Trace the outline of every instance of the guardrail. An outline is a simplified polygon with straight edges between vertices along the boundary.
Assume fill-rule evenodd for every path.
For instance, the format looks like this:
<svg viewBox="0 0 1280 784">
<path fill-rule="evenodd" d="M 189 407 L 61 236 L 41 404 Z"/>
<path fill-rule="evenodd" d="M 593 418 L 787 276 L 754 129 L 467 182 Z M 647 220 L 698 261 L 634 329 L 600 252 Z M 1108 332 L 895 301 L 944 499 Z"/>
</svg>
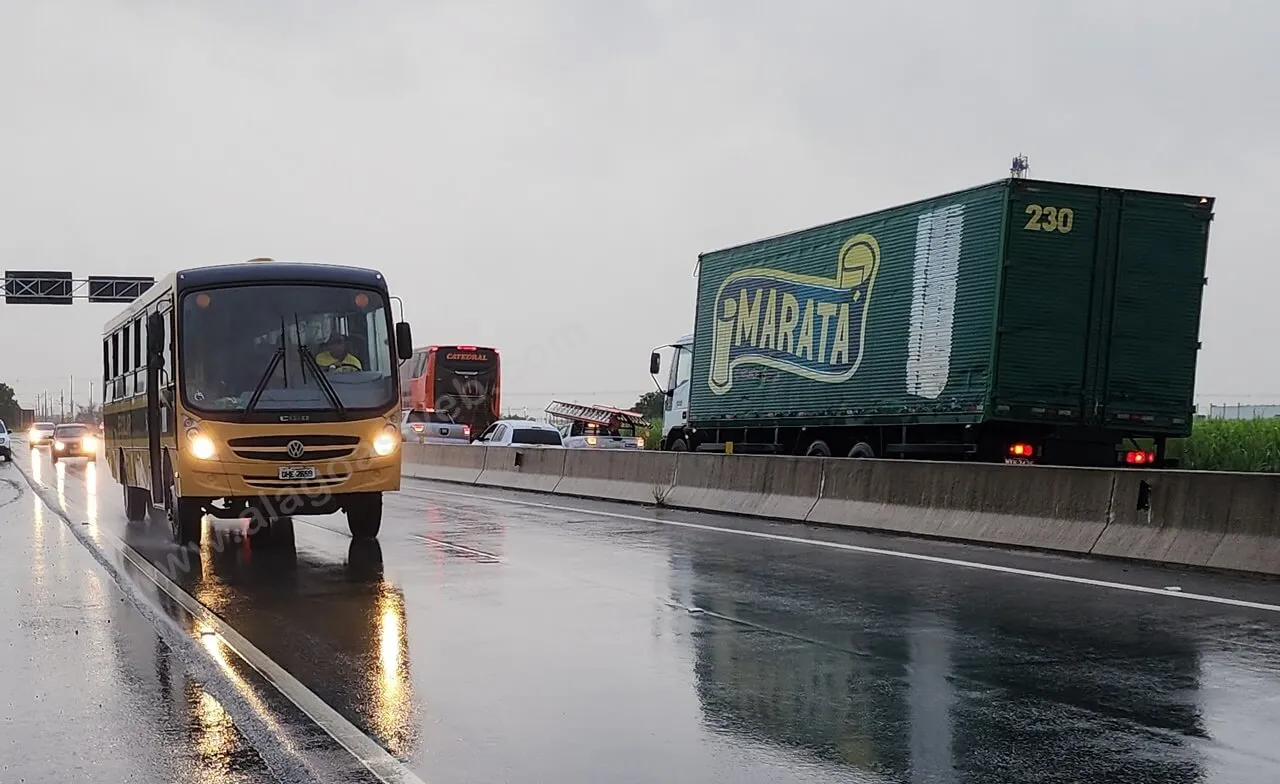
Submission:
<svg viewBox="0 0 1280 784">
<path fill-rule="evenodd" d="M 1076 468 L 890 460 L 862 460 L 685 453 L 531 449 L 406 444 L 404 474 L 410 477 L 555 494 L 983 543 L 1199 567 L 1280 575 L 1280 475 L 1191 471 Z"/>
</svg>

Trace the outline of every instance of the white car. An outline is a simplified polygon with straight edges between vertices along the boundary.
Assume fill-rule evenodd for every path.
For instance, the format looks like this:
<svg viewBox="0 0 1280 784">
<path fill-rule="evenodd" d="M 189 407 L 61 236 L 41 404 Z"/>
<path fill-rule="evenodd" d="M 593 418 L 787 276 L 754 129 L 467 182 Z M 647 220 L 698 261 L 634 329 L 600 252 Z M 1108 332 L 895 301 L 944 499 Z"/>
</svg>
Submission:
<svg viewBox="0 0 1280 784">
<path fill-rule="evenodd" d="M 56 425 L 51 422 L 35 422 L 28 434 L 28 441 L 32 447 L 51 447 L 52 442 Z"/>
<path fill-rule="evenodd" d="M 526 420 L 502 420 L 492 424 L 472 444 L 480 446 L 511 447 L 564 448 L 560 432 L 555 426 Z"/>
<path fill-rule="evenodd" d="M 3 421 L 0 421 L 0 459 L 7 463 L 12 461 L 12 448 L 11 435 Z"/>
<path fill-rule="evenodd" d="M 402 410 L 401 434 L 405 443 L 436 443 L 466 445 L 470 440 L 471 431 L 469 425 L 458 423 L 447 411 L 427 410 Z"/>
</svg>

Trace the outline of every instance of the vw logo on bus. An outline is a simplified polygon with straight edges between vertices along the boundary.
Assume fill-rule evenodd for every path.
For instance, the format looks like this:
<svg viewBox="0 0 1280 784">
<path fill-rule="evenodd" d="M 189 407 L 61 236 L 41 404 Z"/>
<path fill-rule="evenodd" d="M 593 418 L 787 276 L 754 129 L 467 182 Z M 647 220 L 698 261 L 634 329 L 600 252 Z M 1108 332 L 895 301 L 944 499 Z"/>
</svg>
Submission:
<svg viewBox="0 0 1280 784">
<path fill-rule="evenodd" d="M 296 459 L 302 457 L 304 453 L 304 446 L 301 441 L 296 439 L 291 441 L 286 445 L 286 450 L 289 457 Z"/>
</svg>

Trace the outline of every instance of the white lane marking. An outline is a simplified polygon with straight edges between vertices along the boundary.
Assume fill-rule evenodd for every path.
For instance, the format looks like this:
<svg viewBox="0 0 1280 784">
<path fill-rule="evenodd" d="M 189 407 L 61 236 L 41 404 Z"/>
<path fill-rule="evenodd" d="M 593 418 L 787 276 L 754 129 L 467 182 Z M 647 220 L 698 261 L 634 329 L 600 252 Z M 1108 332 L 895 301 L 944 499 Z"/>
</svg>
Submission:
<svg viewBox="0 0 1280 784">
<path fill-rule="evenodd" d="M 423 488 L 415 488 L 422 493 L 461 497 L 576 514 L 590 514 L 606 517 L 781 542 L 799 544 L 856 553 L 878 555 L 985 571 L 1123 591 L 1280 613 L 1280 605 L 1181 591 L 1087 578 L 950 558 L 763 532 L 738 529 L 614 512 L 599 511 L 553 504 L 495 497 L 470 493 Z"/>
<path fill-rule="evenodd" d="M 127 545 L 119 549 L 120 553 L 195 618 L 219 635 L 227 646 L 344 748 L 377 778 L 387 784 L 426 784 L 422 780 L 365 733 L 352 724 L 282 667 L 152 565 L 143 555 Z"/>
<path fill-rule="evenodd" d="M 426 784 L 423 780 L 374 740 L 350 722 L 268 656 L 170 579 L 114 532 L 100 526 L 99 533 L 110 538 L 117 553 L 127 559 L 163 591 L 195 618 L 222 638 L 222 642 L 250 667 L 256 671 L 327 734 L 346 750 L 377 779 L 385 784 Z M 37 491 L 39 497 L 51 511 L 70 522 L 69 512 Z M 28 474 L 29 481 L 48 491 L 52 489 Z"/>
</svg>

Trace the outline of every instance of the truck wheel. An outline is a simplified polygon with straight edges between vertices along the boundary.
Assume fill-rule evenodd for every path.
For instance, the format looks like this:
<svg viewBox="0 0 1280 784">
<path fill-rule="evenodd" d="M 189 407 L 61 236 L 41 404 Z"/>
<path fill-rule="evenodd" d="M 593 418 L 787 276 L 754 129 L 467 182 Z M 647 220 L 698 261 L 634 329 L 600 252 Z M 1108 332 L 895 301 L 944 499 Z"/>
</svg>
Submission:
<svg viewBox="0 0 1280 784">
<path fill-rule="evenodd" d="M 832 453 L 830 448 L 825 441 L 819 439 L 811 442 L 806 451 L 804 456 L 813 457 L 830 457 Z"/>
<path fill-rule="evenodd" d="M 863 458 L 870 459 L 875 458 L 875 453 L 871 446 L 864 442 L 859 442 L 852 447 L 848 454 L 848 458 Z"/>
<path fill-rule="evenodd" d="M 350 532 L 354 539 L 371 539 L 376 538 L 380 530 L 382 514 L 382 497 L 380 493 L 354 494 L 348 497 L 344 504 Z"/>
<path fill-rule="evenodd" d="M 672 442 L 669 447 L 670 451 L 679 452 L 684 452 L 689 451 L 687 443 L 684 438 L 678 438 Z"/>
</svg>

